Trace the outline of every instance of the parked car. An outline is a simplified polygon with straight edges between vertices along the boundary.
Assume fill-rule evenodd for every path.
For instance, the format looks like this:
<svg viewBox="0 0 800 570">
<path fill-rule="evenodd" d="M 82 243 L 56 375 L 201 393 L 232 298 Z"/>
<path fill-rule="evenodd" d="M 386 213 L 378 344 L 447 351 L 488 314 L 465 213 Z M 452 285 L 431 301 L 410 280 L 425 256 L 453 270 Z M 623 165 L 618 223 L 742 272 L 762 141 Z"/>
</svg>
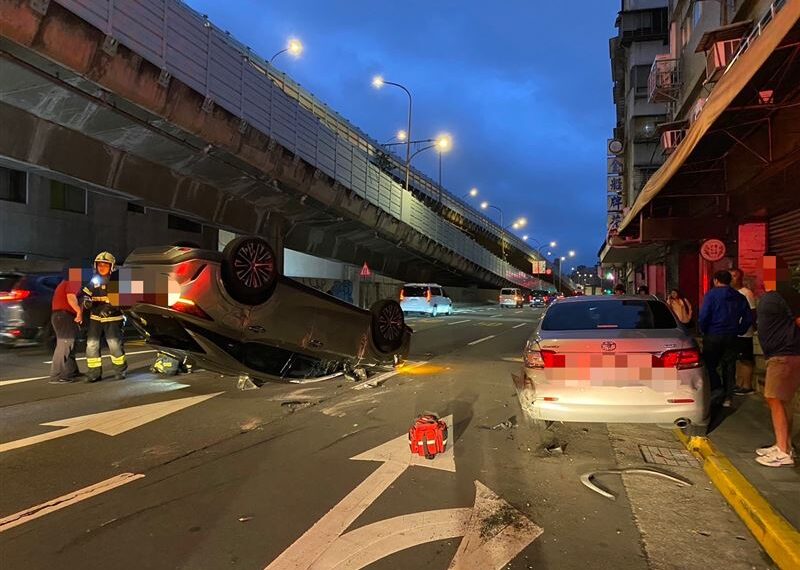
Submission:
<svg viewBox="0 0 800 570">
<path fill-rule="evenodd" d="M 130 253 L 121 270 L 134 285 L 131 289 L 143 292 L 128 312 L 134 325 L 144 333 L 146 342 L 181 361 L 222 373 L 249 377 L 258 384 L 268 381 L 315 381 L 343 372 L 363 373 L 371 367 L 396 365 L 405 360 L 409 352 L 411 329 L 405 325 L 401 306 L 394 300 L 378 301 L 369 312 L 278 274 L 273 249 L 258 237 L 241 237 L 230 242 L 222 253 L 195 248 L 174 246 L 140 248 Z"/>
<path fill-rule="evenodd" d="M 693 337 L 680 326 L 665 303 L 657 299 L 636 297 L 580 296 L 557 301 L 548 308 L 526 345 L 523 355 L 523 373 L 514 379 L 523 412 L 535 420 L 589 422 L 628 422 L 702 426 L 707 423 L 709 406 L 709 384 L 699 348 Z"/>
<path fill-rule="evenodd" d="M 54 291 L 62 279 L 61 272 L 29 272 L 14 270 L 0 271 L 0 344 L 13 347 L 30 346 L 45 342 L 52 333 L 50 327 L 51 304 Z"/>
<path fill-rule="evenodd" d="M 427 314 L 433 317 L 444 314 L 449 315 L 453 313 L 453 304 L 443 287 L 435 283 L 408 283 L 403 286 L 400 293 L 400 305 L 404 313 L 422 313 Z"/>
<path fill-rule="evenodd" d="M 523 307 L 525 298 L 521 289 L 515 288 L 504 288 L 500 290 L 499 303 L 500 308 L 506 308 L 510 307 L 521 308 Z"/>
</svg>

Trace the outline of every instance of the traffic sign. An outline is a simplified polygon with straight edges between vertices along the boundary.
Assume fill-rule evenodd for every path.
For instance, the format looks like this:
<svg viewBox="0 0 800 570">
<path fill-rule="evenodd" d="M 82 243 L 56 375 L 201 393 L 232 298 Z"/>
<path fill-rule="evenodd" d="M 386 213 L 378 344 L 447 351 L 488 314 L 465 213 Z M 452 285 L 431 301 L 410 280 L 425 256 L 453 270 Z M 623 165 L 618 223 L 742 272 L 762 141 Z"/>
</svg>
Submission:
<svg viewBox="0 0 800 570">
<path fill-rule="evenodd" d="M 360 272 L 360 276 L 364 278 L 371 277 L 372 273 L 368 266 L 367 262 L 365 261 Z"/>
</svg>

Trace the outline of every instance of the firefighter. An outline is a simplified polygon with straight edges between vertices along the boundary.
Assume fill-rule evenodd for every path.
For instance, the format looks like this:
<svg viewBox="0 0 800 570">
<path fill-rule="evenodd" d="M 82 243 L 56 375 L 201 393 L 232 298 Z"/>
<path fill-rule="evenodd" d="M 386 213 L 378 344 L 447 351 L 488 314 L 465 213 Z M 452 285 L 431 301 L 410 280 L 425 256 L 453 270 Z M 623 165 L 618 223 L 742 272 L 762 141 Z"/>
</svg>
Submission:
<svg viewBox="0 0 800 570">
<path fill-rule="evenodd" d="M 97 255 L 94 261 L 95 276 L 82 288 L 82 299 L 83 305 L 89 315 L 88 325 L 86 353 L 88 370 L 87 377 L 89 382 L 95 382 L 102 379 L 102 363 L 100 351 L 101 336 L 104 335 L 111 355 L 111 359 L 116 379 L 124 379 L 127 366 L 123 345 L 122 328 L 124 317 L 119 305 L 119 292 L 118 281 L 111 276 L 115 270 L 116 259 L 111 253 L 104 251 Z"/>
</svg>

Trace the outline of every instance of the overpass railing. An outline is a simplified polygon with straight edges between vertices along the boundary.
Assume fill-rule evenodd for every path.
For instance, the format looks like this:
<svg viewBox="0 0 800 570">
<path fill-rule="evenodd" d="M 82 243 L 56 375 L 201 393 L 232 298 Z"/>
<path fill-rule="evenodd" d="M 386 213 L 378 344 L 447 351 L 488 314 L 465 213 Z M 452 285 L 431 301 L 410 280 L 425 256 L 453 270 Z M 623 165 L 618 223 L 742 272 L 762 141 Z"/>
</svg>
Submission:
<svg viewBox="0 0 800 570">
<path fill-rule="evenodd" d="M 176 0 L 56 0 L 63 6 L 160 69 L 163 82 L 173 76 L 205 97 L 203 109 L 210 111 L 215 104 L 241 119 L 243 128 L 253 127 L 374 205 L 459 255 L 487 270 L 512 282 L 525 286 L 534 278 L 491 253 L 456 227 L 439 216 L 374 163 L 377 144 L 280 73 L 280 82 L 267 62 L 183 3 Z M 456 203 L 448 194 L 448 207 L 455 209 Z"/>
</svg>

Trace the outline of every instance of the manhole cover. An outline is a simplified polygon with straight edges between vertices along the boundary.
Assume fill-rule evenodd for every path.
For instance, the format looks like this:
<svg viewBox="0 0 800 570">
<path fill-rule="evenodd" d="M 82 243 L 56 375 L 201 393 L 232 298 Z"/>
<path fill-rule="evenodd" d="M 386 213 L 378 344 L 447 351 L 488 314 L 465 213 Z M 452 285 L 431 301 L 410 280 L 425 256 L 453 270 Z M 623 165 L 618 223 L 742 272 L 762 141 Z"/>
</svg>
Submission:
<svg viewBox="0 0 800 570">
<path fill-rule="evenodd" d="M 688 450 L 680 448 L 660 447 L 655 446 L 639 445 L 640 452 L 646 463 L 675 466 L 700 468 L 700 463 Z"/>
</svg>

